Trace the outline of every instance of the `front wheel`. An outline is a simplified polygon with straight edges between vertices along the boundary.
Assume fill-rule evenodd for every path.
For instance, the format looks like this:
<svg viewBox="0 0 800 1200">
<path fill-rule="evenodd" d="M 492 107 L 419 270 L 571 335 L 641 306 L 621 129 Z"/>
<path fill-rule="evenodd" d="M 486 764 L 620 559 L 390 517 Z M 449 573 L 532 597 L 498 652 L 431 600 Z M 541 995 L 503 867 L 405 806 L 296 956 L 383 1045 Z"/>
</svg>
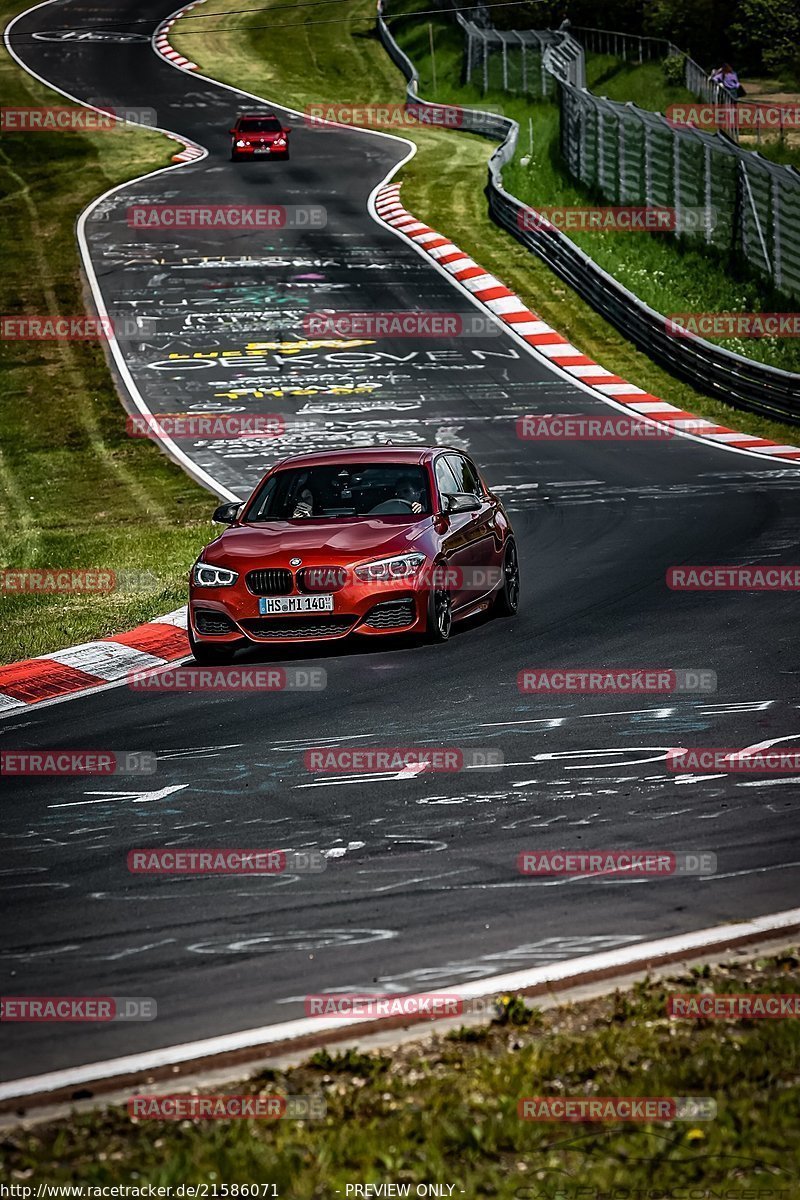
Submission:
<svg viewBox="0 0 800 1200">
<path fill-rule="evenodd" d="M 517 549 L 514 541 L 510 540 L 507 544 L 503 561 L 502 582 L 495 601 L 495 610 L 498 615 L 509 616 L 516 614 L 518 609 L 520 584 L 519 579 L 519 567 Z"/>
<path fill-rule="evenodd" d="M 196 641 L 190 624 L 188 633 L 191 652 L 196 662 L 200 665 L 223 665 L 231 662 L 237 646 L 235 644 L 215 645 Z"/>
<path fill-rule="evenodd" d="M 427 640 L 434 643 L 442 643 L 449 639 L 452 626 L 452 601 L 449 591 L 443 587 L 438 588 L 431 588 L 429 595 L 427 629 Z"/>
</svg>

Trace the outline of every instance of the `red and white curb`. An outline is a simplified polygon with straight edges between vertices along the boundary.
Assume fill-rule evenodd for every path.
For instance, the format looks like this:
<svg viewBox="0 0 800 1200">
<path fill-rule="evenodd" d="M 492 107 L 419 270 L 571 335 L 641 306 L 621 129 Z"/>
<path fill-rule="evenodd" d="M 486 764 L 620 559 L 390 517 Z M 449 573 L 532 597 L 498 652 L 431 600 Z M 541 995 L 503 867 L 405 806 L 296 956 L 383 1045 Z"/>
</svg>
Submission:
<svg viewBox="0 0 800 1200">
<path fill-rule="evenodd" d="M 75 1089 L 91 1089 L 96 1094 L 117 1087 L 137 1088 L 145 1082 L 150 1093 L 154 1079 L 168 1079 L 172 1087 L 177 1076 L 188 1072 L 238 1066 L 238 1079 L 247 1071 L 241 1065 L 262 1056 L 292 1053 L 326 1044 L 419 1025 L 421 1037 L 447 1023 L 430 1018 L 430 1010 L 421 1005 L 419 1014 L 381 1019 L 370 1017 L 307 1017 L 175 1045 L 105 1061 L 100 1061 L 0 1083 L 0 1111 L 22 1110 L 29 1105 L 73 1100 Z M 571 988 L 604 982 L 610 991 L 618 979 L 697 958 L 744 948 L 780 938 L 793 939 L 800 930 L 800 908 L 650 941 L 643 941 L 591 955 L 453 985 L 425 996 L 446 995 L 464 1001 L 494 997 L 504 994 L 548 997 Z M 463 1016 L 454 1023 L 465 1024 Z"/>
<path fill-rule="evenodd" d="M 187 71 L 197 70 L 198 66 L 176 51 L 169 42 L 169 31 L 177 19 L 189 10 L 205 0 L 194 0 L 178 12 L 171 15 L 157 27 L 152 39 L 152 45 L 156 53 L 171 64 Z M 184 149 L 172 157 L 172 162 L 189 162 L 206 156 L 206 151 L 201 147 L 173 133 L 167 133 L 167 136 L 183 145 Z"/>
<path fill-rule="evenodd" d="M 192 143 L 187 142 L 183 137 L 170 133 L 166 133 L 166 136 L 172 140 L 177 142 L 185 147 L 182 151 L 172 156 L 172 162 L 186 162 L 205 157 L 206 152 L 200 147 Z"/>
<path fill-rule="evenodd" d="M 181 608 L 127 632 L 103 639 L 74 646 L 35 658 L 0 667 L 0 714 L 98 687 L 125 677 L 128 672 L 163 666 L 190 653 L 187 631 L 187 609 Z"/>
<path fill-rule="evenodd" d="M 198 70 L 198 65 L 176 51 L 171 45 L 169 39 L 169 31 L 178 19 L 191 9 L 206 0 L 194 0 L 182 9 L 172 15 L 160 24 L 156 30 L 153 41 L 153 46 L 160 55 L 182 69 L 188 71 Z"/>
<path fill-rule="evenodd" d="M 692 415 L 649 393 L 599 365 L 542 320 L 499 280 L 487 272 L 453 243 L 407 211 L 399 201 L 400 184 L 388 184 L 379 190 L 375 199 L 375 210 L 382 221 L 402 233 L 419 247 L 489 310 L 543 357 L 597 393 L 600 398 L 622 405 L 651 420 L 729 448 L 751 452 L 774 459 L 797 461 L 800 457 L 800 448 L 745 434 Z"/>
<path fill-rule="evenodd" d="M 171 46 L 169 40 L 169 31 L 177 19 L 190 9 L 206 0 L 193 0 L 195 1 L 168 18 L 158 26 L 153 36 L 152 45 L 158 55 L 173 65 L 187 71 L 193 71 L 199 69 L 196 64 L 187 59 Z M 205 157 L 206 151 L 201 147 L 173 133 L 167 133 L 168 137 L 184 146 L 184 149 L 172 157 L 172 162 L 187 162 Z"/>
</svg>

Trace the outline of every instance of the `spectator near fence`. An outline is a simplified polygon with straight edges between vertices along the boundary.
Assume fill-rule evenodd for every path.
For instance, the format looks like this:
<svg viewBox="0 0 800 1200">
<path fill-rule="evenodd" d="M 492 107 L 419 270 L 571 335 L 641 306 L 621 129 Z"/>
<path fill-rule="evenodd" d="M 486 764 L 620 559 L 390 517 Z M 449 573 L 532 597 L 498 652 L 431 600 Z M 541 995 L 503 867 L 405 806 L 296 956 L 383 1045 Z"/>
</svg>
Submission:
<svg viewBox="0 0 800 1200">
<path fill-rule="evenodd" d="M 726 63 L 721 66 L 713 70 L 709 78 L 712 82 L 724 87 L 735 96 L 742 96 L 746 94 L 745 90 L 742 86 L 737 73 L 730 64 Z"/>
</svg>

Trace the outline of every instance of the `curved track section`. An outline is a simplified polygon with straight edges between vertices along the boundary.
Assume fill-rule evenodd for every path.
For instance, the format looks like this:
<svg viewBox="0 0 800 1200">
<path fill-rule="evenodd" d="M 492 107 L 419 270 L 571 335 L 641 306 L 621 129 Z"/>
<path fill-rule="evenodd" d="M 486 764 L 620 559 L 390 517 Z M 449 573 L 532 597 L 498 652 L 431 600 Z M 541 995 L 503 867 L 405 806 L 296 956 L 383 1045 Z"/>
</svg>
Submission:
<svg viewBox="0 0 800 1200">
<path fill-rule="evenodd" d="M 798 540 L 798 471 L 682 439 L 641 443 L 522 442 L 515 435 L 516 418 L 528 412 L 600 413 L 611 410 L 503 331 L 441 340 L 384 339 L 357 346 L 315 343 L 304 331 L 304 317 L 318 309 L 445 312 L 473 318 L 476 306 L 408 244 L 369 216 L 369 198 L 409 152 L 398 139 L 350 130 L 315 131 L 294 117 L 292 157 L 287 163 L 230 163 L 227 131 L 236 110 L 254 102 L 200 76 L 175 70 L 143 44 L 52 43 L 32 38 L 36 31 L 168 16 L 164 4 L 70 0 L 33 9 L 14 23 L 10 43 L 30 70 L 87 103 L 157 108 L 159 125 L 209 150 L 206 158 L 114 190 L 85 219 L 86 247 L 109 314 L 142 321 L 137 333 L 118 340 L 118 353 L 145 408 L 155 413 L 231 411 L 284 413 L 288 436 L 279 442 L 181 443 L 189 468 L 220 494 L 242 495 L 275 457 L 311 446 L 444 443 L 469 448 L 511 510 L 523 561 L 523 605 L 513 621 L 476 621 L 443 647 L 334 645 L 291 655 L 273 651 L 269 661 L 325 666 L 329 685 L 321 700 L 312 694 L 140 693 L 121 687 L 5 721 L 4 746 L 152 749 L 159 755 L 157 775 L 139 785 L 85 780 L 21 781 L 4 788 L 6 867 L 0 885 L 10 913 L 2 934 L 2 987 L 16 994 L 150 995 L 158 999 L 158 1021 L 101 1027 L 17 1026 L 4 1073 L 11 1078 L 300 1017 L 305 993 L 332 990 L 425 990 L 790 907 L 800 880 L 796 778 L 674 775 L 663 758 L 675 744 L 742 747 L 775 738 L 800 739 L 794 682 L 792 594 L 675 594 L 664 585 L 667 566 L 683 562 L 794 562 Z M 125 865 L 129 848 L 166 844 L 316 848 L 328 855 L 325 873 L 268 879 L 132 878 Z M 715 875 L 658 881 L 522 879 L 515 862 L 521 849 L 617 846 L 711 850 L 720 864 Z M 718 673 L 719 693 L 705 697 L 525 697 L 516 688 L 520 669 L 564 665 L 711 669 Z M 505 766 L 493 771 L 334 777 L 305 770 L 304 750 L 325 744 L 488 747 L 502 752 Z M 263 232 L 154 234 L 128 224 L 132 206 L 176 203 L 322 205 L 326 225 Z"/>
</svg>

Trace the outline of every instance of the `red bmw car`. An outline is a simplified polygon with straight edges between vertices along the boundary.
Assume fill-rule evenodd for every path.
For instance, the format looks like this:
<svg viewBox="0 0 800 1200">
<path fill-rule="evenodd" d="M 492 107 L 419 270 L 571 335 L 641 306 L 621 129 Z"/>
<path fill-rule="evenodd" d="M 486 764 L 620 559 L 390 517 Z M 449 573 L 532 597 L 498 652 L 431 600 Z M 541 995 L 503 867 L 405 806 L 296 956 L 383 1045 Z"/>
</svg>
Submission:
<svg viewBox="0 0 800 1200">
<path fill-rule="evenodd" d="M 231 140 L 231 161 L 261 157 L 273 157 L 289 158 L 289 143 L 288 136 L 291 131 L 289 127 L 284 127 L 278 117 L 273 114 L 242 114 L 237 117 L 234 125 L 230 130 Z"/>
<path fill-rule="evenodd" d="M 189 638 L 197 662 L 223 662 L 244 644 L 334 640 L 355 633 L 376 638 L 388 634 L 424 635 L 437 643 L 449 637 L 452 623 L 489 608 L 506 615 L 516 613 L 519 595 L 519 565 L 513 532 L 501 502 L 487 487 L 471 459 L 459 451 L 440 447 L 407 449 L 388 446 L 374 449 L 329 451 L 282 459 L 267 473 L 246 502 L 221 505 L 213 520 L 231 526 L 204 549 L 190 573 Z"/>
</svg>

